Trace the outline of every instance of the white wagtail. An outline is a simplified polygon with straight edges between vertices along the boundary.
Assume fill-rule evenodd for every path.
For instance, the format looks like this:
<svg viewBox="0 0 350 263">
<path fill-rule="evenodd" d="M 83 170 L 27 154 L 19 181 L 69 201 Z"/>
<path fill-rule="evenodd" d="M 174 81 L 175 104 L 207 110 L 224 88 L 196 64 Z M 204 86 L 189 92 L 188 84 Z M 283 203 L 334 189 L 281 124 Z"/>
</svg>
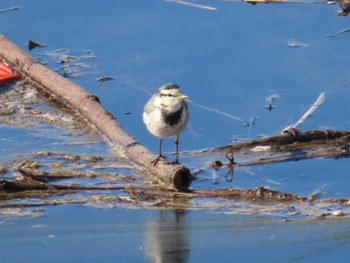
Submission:
<svg viewBox="0 0 350 263">
<path fill-rule="evenodd" d="M 179 136 L 182 131 L 187 125 L 189 121 L 189 116 L 188 105 L 185 99 L 188 97 L 182 94 L 179 86 L 175 84 L 166 84 L 159 88 L 156 93 L 152 96 L 144 107 L 143 120 L 148 130 L 154 135 L 160 138 L 159 153 L 158 157 L 151 162 L 156 165 L 160 158 L 165 158 L 162 154 L 162 138 L 167 137 L 175 137 L 176 153 L 175 159 L 173 163 L 178 164 L 178 154 Z"/>
</svg>

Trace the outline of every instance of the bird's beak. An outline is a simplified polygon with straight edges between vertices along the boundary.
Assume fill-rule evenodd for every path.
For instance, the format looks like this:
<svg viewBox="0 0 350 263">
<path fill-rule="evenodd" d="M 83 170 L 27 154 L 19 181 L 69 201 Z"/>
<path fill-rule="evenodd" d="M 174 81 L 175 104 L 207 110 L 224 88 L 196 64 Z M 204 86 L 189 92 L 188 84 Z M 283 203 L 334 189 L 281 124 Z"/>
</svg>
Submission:
<svg viewBox="0 0 350 263">
<path fill-rule="evenodd" d="M 178 97 L 182 99 L 187 99 L 189 97 L 185 95 L 183 95 L 182 94 Z"/>
</svg>

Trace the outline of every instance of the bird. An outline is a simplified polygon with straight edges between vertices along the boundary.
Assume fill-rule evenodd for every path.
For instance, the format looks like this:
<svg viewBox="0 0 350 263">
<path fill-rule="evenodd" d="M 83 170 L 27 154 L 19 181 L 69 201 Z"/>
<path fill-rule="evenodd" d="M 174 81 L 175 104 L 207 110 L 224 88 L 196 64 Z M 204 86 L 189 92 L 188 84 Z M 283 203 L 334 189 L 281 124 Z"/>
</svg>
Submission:
<svg viewBox="0 0 350 263">
<path fill-rule="evenodd" d="M 180 87 L 174 83 L 169 83 L 160 87 L 144 106 L 143 120 L 149 132 L 160 139 L 158 157 L 152 161 L 153 165 L 156 165 L 161 158 L 165 158 L 162 154 L 162 142 L 163 138 L 175 137 L 176 154 L 175 159 L 172 163 L 179 164 L 178 157 L 178 150 L 180 133 L 186 128 L 189 122 L 190 116 L 186 99 L 188 98 L 186 95 L 182 94 Z"/>
</svg>

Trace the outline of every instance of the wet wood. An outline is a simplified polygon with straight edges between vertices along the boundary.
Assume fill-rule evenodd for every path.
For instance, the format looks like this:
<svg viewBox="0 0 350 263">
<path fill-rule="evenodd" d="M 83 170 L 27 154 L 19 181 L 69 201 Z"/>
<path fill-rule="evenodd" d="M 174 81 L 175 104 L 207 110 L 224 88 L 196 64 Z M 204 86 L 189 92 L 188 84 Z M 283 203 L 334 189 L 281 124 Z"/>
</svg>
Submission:
<svg viewBox="0 0 350 263">
<path fill-rule="evenodd" d="M 301 149 L 323 145 L 332 144 L 344 145 L 345 147 L 350 141 L 350 131 L 323 130 L 319 130 L 303 131 L 292 130 L 279 135 L 269 137 L 265 137 L 255 140 L 219 147 L 212 150 L 213 151 L 219 151 L 223 150 L 230 151 L 240 151 L 246 149 L 251 149 L 257 146 L 269 146 L 277 148 L 281 150 Z"/>
<path fill-rule="evenodd" d="M 300 200 L 305 200 L 307 198 L 287 193 L 272 190 L 261 187 L 253 189 L 238 189 L 234 188 L 207 190 L 188 190 L 185 192 L 179 192 L 171 188 L 161 187 L 153 188 L 136 186 L 98 187 L 85 186 L 69 185 L 51 184 L 52 181 L 57 181 L 58 176 L 54 176 L 50 181 L 49 179 L 53 176 L 47 177 L 46 176 L 44 181 L 37 172 L 31 170 L 19 168 L 17 171 L 21 176 L 14 180 L 4 180 L 0 181 L 0 193 L 12 193 L 11 199 L 16 197 L 15 193 L 20 193 L 16 198 L 26 198 L 21 192 L 34 192 L 38 197 L 45 196 L 45 194 L 57 195 L 62 194 L 66 191 L 70 192 L 85 191 L 101 191 L 120 190 L 128 193 L 131 198 L 137 199 L 150 200 L 158 198 L 169 199 L 181 197 L 188 198 L 204 197 L 243 200 L 249 201 L 284 202 L 288 202 Z M 33 193 L 27 193 L 28 197 L 33 197 Z"/>
<path fill-rule="evenodd" d="M 350 1 L 348 0 L 337 0 L 336 2 L 338 3 L 341 9 L 338 13 L 338 15 L 343 16 L 347 16 L 349 14 L 350 10 Z"/>
<path fill-rule="evenodd" d="M 165 198 L 184 197 L 188 198 L 203 197 L 222 198 L 239 200 L 252 201 L 279 202 L 288 202 L 300 200 L 306 200 L 307 198 L 277 191 L 271 190 L 261 187 L 254 189 L 237 189 L 233 188 L 208 190 L 189 190 L 185 192 L 180 192 L 167 188 L 154 189 L 134 186 L 132 187 L 96 187 L 52 184 L 36 181 L 31 178 L 32 176 L 25 175 L 21 180 L 0 180 L 0 193 L 10 193 L 31 192 L 35 191 L 36 195 L 29 193 L 26 196 L 19 193 L 18 198 L 41 197 L 48 193 L 54 195 L 65 194 L 80 191 L 100 191 L 121 190 L 128 193 L 132 197 L 137 199 L 142 196 L 142 200 L 158 198 Z M 16 198 L 16 195 L 12 195 L 11 199 Z"/>
<path fill-rule="evenodd" d="M 299 196 L 294 195 L 289 193 L 285 193 L 278 191 L 268 189 L 263 187 L 252 189 L 241 189 L 231 188 L 225 189 L 203 190 L 193 190 L 189 192 L 197 196 L 208 197 L 217 197 L 235 199 L 241 199 L 249 201 L 260 201 L 287 202 L 301 200 L 306 200 L 307 198 Z"/>
<path fill-rule="evenodd" d="M 164 189 L 157 190 L 144 188 L 126 187 L 124 191 L 128 192 L 132 196 L 140 196 L 143 198 L 158 198 L 181 197 L 194 198 L 199 197 L 220 198 L 249 201 L 279 202 L 289 202 L 301 200 L 303 201 L 308 199 L 306 197 L 298 196 L 289 193 L 285 193 L 278 191 L 272 190 L 262 187 L 251 189 L 246 189 L 230 188 L 222 189 L 204 190 L 200 189 L 194 190 L 188 190 L 187 192 L 177 193 Z"/>
<path fill-rule="evenodd" d="M 151 163 L 157 156 L 142 145 L 126 132 L 122 126 L 111 113 L 105 110 L 101 105 L 98 98 L 94 95 L 87 92 L 77 85 L 59 75 L 41 64 L 25 52 L 0 34 L 0 56 L 4 58 L 22 72 L 23 74 L 48 92 L 56 96 L 81 114 L 89 123 L 97 128 L 118 151 L 119 154 L 124 155 L 145 169 L 145 174 L 149 180 L 155 180 L 160 181 L 164 184 L 169 185 L 180 191 L 185 191 L 190 185 L 192 180 L 192 176 L 188 168 L 181 165 L 168 164 L 162 161 L 155 166 Z"/>
<path fill-rule="evenodd" d="M 22 176 L 14 180 L 0 180 L 0 192 L 12 192 L 35 191 L 39 191 L 44 192 L 48 191 L 52 192 L 66 190 L 71 192 L 74 191 L 84 191 L 107 190 L 118 190 L 125 189 L 122 187 L 93 187 L 87 186 L 67 185 L 51 184 L 49 180 L 43 180 L 39 176 L 28 171 L 24 169 L 17 170 Z M 58 176 L 52 179 L 52 181 L 57 180 Z"/>
<path fill-rule="evenodd" d="M 212 154 L 213 156 L 222 155 L 227 157 L 228 163 L 223 163 L 218 160 L 212 160 L 211 166 L 217 169 L 224 167 L 230 167 L 232 176 L 235 167 L 261 165 L 280 162 L 297 161 L 304 159 L 321 158 L 334 158 L 336 159 L 350 156 L 350 131 L 321 130 L 303 131 L 299 131 L 293 129 L 279 135 L 268 137 L 264 137 L 256 140 L 248 141 L 201 151 L 192 153 L 197 156 Z M 235 156 L 242 155 L 243 153 L 247 158 L 242 161 L 235 160 Z M 251 154 L 255 157 L 248 158 Z"/>
<path fill-rule="evenodd" d="M 41 193 L 48 191 L 52 192 L 66 190 L 70 192 L 78 191 L 82 191 L 111 190 L 121 190 L 125 187 L 93 187 L 85 186 L 65 185 L 51 184 L 37 181 L 29 178 L 27 178 L 20 180 L 0 180 L 0 192 L 12 192 L 35 191 L 41 191 Z M 37 197 L 42 197 L 39 193 Z"/>
</svg>

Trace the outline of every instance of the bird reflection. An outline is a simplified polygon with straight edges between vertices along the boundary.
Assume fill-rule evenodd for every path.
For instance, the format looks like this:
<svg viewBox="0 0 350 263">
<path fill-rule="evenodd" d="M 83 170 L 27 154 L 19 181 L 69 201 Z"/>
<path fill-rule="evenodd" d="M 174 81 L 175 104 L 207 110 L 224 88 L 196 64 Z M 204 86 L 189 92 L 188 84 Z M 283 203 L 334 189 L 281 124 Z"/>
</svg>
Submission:
<svg viewBox="0 0 350 263">
<path fill-rule="evenodd" d="M 147 224 L 147 237 L 145 246 L 146 250 L 146 255 L 151 262 L 158 263 L 178 263 L 187 262 L 190 253 L 190 249 L 187 238 L 187 229 L 184 211 L 172 211 L 160 211 L 159 219 L 150 221 Z"/>
</svg>

